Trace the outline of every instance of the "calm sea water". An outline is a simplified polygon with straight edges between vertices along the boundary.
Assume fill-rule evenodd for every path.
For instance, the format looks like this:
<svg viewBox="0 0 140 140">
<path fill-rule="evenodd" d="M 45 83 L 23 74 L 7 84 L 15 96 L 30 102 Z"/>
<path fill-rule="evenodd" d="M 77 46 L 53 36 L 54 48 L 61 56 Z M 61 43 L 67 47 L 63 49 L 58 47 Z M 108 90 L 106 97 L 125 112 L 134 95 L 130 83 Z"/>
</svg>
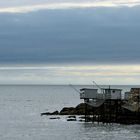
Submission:
<svg viewBox="0 0 140 140">
<path fill-rule="evenodd" d="M 3 86 L 0 86 L 0 140 L 60 140 L 102 140 L 140 140 L 140 125 L 121 125 L 117 124 L 109 125 L 96 124 L 80 122 L 67 122 L 64 115 L 60 120 L 51 120 L 46 116 L 41 117 L 40 114 L 42 112 L 60 110 L 65 106 L 75 106 L 79 103 L 82 102 L 79 98 L 79 94 L 69 86 L 47 86 L 43 85 L 43 86 L 38 85 L 34 86 L 28 86 L 24 85 L 20 86 L 12 86 L 7 85 Z M 113 86 L 116 88 L 121 88 L 125 91 L 129 90 L 131 86 Z M 76 86 L 77 89 L 84 87 L 89 87 L 87 86 Z M 138 87 L 137 85 L 132 87 Z"/>
</svg>

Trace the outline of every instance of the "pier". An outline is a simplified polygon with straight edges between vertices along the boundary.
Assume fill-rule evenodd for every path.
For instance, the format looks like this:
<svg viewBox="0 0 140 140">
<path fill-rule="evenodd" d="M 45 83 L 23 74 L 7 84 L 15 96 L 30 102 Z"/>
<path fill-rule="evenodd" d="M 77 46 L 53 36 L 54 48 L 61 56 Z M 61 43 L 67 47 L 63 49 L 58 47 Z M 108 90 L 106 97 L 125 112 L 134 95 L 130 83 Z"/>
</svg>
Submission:
<svg viewBox="0 0 140 140">
<path fill-rule="evenodd" d="M 94 89 L 84 88 L 80 90 L 80 99 L 83 99 L 85 104 L 85 122 L 92 121 L 92 122 L 105 123 L 114 123 L 133 124 L 140 124 L 140 88 L 130 88 L 132 89 L 128 92 L 125 92 L 124 94 L 124 98 L 122 98 L 122 89 L 111 89 L 110 87 L 108 88 L 102 88 L 100 93 L 99 91 L 98 93 L 98 89 Z M 89 111 L 89 105 L 92 109 L 92 113 L 91 114 L 91 109 Z"/>
<path fill-rule="evenodd" d="M 110 88 L 102 88 L 98 89 L 92 88 L 84 88 L 80 89 L 80 99 L 84 101 L 84 103 L 81 103 L 74 107 L 64 107 L 59 111 L 41 113 L 41 116 L 46 115 L 60 115 L 58 116 L 64 115 L 68 115 L 73 116 L 80 115 L 81 121 L 84 119 L 85 122 L 90 122 L 94 123 L 94 122 L 106 124 L 116 123 L 123 124 L 140 124 L 140 88 L 132 88 L 128 91 L 124 93 L 122 93 L 122 89 L 116 89 L 112 88 L 108 87 Z M 68 118 L 69 122 L 70 120 L 74 120 L 76 119 L 70 118 Z"/>
</svg>

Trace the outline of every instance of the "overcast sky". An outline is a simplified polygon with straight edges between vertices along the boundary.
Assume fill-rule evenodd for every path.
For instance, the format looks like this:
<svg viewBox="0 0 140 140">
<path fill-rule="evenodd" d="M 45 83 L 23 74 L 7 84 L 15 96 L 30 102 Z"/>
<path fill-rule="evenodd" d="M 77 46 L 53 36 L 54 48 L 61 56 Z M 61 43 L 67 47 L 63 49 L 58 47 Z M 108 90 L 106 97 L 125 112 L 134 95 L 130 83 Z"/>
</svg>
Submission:
<svg viewBox="0 0 140 140">
<path fill-rule="evenodd" d="M 91 80 L 95 80 L 102 84 L 108 83 L 111 84 L 140 84 L 140 64 L 139 66 L 140 57 L 140 0 L 83 0 L 10 0 L 0 0 L 0 84 L 11 83 L 26 83 L 33 84 L 31 83 L 60 84 L 68 83 L 83 84 L 88 84 Z M 77 80 L 74 79 L 76 75 Z M 124 79 L 122 82 L 122 76 Z"/>
</svg>

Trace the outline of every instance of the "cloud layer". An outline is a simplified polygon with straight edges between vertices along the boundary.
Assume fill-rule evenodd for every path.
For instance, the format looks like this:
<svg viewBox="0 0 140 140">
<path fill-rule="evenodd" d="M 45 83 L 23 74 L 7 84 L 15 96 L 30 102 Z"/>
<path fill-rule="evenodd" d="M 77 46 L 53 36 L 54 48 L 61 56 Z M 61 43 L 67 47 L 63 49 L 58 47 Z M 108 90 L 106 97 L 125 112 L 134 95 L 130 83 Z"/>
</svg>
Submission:
<svg viewBox="0 0 140 140">
<path fill-rule="evenodd" d="M 34 0 L 36 1 L 29 0 L 29 1 L 24 0 L 20 0 L 20 1 L 15 0 L 11 2 L 7 1 L 3 2 L 0 2 L 0 13 L 24 13 L 41 10 L 47 9 L 52 10 L 61 9 L 82 8 L 87 8 L 104 7 L 120 7 L 124 6 L 128 7 L 139 6 L 140 4 L 140 0 L 106 0 L 99 0 L 93 1 L 94 0 L 85 1 L 87 0 L 78 1 L 80 0 L 75 1 L 71 0 L 56 0 L 49 1 L 45 0 L 39 1 Z"/>
<path fill-rule="evenodd" d="M 98 82 L 100 84 L 136 84 L 140 83 L 140 65 L 84 65 L 86 66 L 78 65 L 52 65 L 46 66 L 41 65 L 43 66 L 21 66 L 23 67 L 17 66 L 10 66 L 0 67 L 0 84 L 12 84 L 10 83 L 17 84 L 71 84 L 69 83 L 76 84 L 92 84 L 93 79 L 94 80 Z"/>
<path fill-rule="evenodd" d="M 140 59 L 140 43 L 139 39 L 140 33 L 140 8 L 136 7 L 130 8 L 127 7 L 123 8 L 110 8 L 84 9 L 58 10 L 54 10 L 40 11 L 31 13 L 23 14 L 9 14 L 1 13 L 0 16 L 0 63 L 84 63 L 82 62 L 95 64 L 100 63 L 100 64 L 105 63 L 139 63 Z"/>
<path fill-rule="evenodd" d="M 5 0 L 4 2 L 0 1 L 0 73 L 0 83 L 3 84 L 9 83 L 20 84 L 65 84 L 73 83 L 76 84 L 87 84 L 94 80 L 101 84 L 138 84 L 140 81 L 140 64 L 139 66 L 140 58 L 140 38 L 139 40 L 140 32 L 140 15 L 139 0 L 113 0 L 115 1 L 107 0 L 97 0 L 92 1 L 78 0 L 74 1 L 54 0 L 49 1 L 43 0 L 40 1 L 36 0 L 15 0 L 11 1 Z M 21 63 L 21 67 L 17 66 Z M 26 65 L 30 64 L 30 66 Z M 2 66 L 7 65 L 9 66 Z"/>
</svg>

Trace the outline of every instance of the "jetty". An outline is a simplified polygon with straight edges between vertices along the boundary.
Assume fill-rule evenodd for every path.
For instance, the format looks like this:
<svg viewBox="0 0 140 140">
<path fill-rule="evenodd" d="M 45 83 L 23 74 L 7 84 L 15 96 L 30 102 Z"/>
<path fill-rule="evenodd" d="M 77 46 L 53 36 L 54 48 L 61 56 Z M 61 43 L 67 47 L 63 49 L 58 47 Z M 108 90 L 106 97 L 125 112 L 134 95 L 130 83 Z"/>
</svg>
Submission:
<svg viewBox="0 0 140 140">
<path fill-rule="evenodd" d="M 112 123 L 131 124 L 140 124 L 140 88 L 131 88 L 131 90 L 127 92 L 124 93 L 124 97 L 122 97 L 122 89 L 113 89 L 109 87 L 110 88 L 103 88 L 99 89 L 102 91 L 98 92 L 98 89 L 90 88 L 84 88 L 80 89 L 80 99 L 83 99 L 85 104 L 85 122 L 91 121 L 101 123 L 99 122 L 106 123 Z M 91 111 L 91 107 L 92 109 L 92 114 Z M 90 110 L 89 108 L 90 105 Z"/>
<path fill-rule="evenodd" d="M 79 93 L 80 95 L 80 99 L 84 102 L 79 104 L 75 107 L 64 107 L 60 112 L 58 111 L 41 113 L 41 116 L 46 115 L 72 115 L 70 116 L 78 115 L 82 115 L 82 120 L 84 117 L 85 122 L 94 122 L 106 124 L 114 123 L 125 124 L 140 124 L 140 88 L 132 88 L 128 91 L 124 93 L 122 93 L 122 89 L 118 89 L 112 88 L 110 86 L 107 88 L 100 88 L 98 85 L 98 88 L 82 88 Z M 68 120 L 76 120 L 73 116 L 73 118 L 69 117 Z"/>
</svg>

